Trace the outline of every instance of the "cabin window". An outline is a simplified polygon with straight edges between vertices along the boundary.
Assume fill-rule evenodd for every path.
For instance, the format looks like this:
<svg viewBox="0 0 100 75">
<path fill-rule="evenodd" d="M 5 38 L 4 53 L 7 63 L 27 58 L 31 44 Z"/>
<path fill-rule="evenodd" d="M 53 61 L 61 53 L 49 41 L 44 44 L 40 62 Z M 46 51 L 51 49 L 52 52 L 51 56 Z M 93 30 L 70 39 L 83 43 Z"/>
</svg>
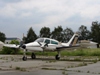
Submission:
<svg viewBox="0 0 100 75">
<path fill-rule="evenodd" d="M 51 44 L 57 44 L 58 46 L 58 42 L 54 41 L 51 40 Z"/>
<path fill-rule="evenodd" d="M 47 39 L 46 38 L 45 43 L 49 44 L 51 42 L 49 41 L 51 40 Z"/>
<path fill-rule="evenodd" d="M 35 41 L 39 42 L 43 42 L 45 40 L 42 38 L 40 38 Z"/>
</svg>

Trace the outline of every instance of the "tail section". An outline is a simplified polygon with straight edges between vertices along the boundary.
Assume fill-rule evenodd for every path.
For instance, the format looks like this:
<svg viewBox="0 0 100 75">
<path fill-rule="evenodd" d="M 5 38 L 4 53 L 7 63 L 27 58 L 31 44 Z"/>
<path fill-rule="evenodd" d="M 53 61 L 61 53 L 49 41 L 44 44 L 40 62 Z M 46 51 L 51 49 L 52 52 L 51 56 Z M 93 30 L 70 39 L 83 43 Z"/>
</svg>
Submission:
<svg viewBox="0 0 100 75">
<path fill-rule="evenodd" d="M 69 39 L 68 45 L 71 46 L 75 46 L 77 44 L 78 40 L 78 34 L 74 34 L 70 40 Z"/>
<path fill-rule="evenodd" d="M 78 41 L 78 34 L 74 34 L 71 39 L 70 39 L 68 43 L 62 43 L 63 46 L 76 46 L 76 45 Z"/>
</svg>

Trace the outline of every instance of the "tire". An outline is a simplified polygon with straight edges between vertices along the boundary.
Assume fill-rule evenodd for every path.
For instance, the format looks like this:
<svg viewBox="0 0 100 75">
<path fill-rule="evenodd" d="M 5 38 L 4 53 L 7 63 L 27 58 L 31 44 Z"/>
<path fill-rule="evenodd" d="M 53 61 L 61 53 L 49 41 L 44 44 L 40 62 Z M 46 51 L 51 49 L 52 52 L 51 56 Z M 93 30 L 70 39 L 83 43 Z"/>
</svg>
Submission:
<svg viewBox="0 0 100 75">
<path fill-rule="evenodd" d="M 31 58 L 33 59 L 37 58 L 36 57 L 34 53 L 32 53 Z"/>
<path fill-rule="evenodd" d="M 56 60 L 59 60 L 60 58 L 58 55 L 58 53 L 55 57 Z"/>
<path fill-rule="evenodd" d="M 23 56 L 22 60 L 25 61 L 27 60 L 27 57 Z"/>
</svg>

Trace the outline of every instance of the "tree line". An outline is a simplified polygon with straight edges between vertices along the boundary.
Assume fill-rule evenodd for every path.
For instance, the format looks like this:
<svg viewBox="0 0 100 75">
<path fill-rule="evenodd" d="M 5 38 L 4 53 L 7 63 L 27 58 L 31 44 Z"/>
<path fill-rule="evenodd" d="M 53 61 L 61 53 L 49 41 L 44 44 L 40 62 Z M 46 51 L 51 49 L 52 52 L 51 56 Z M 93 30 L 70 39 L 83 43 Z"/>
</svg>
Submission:
<svg viewBox="0 0 100 75">
<path fill-rule="evenodd" d="M 26 36 L 24 38 L 23 36 L 23 41 L 26 43 L 32 42 L 36 40 L 37 38 L 41 37 L 45 37 L 55 39 L 61 42 L 65 42 L 69 41 L 69 40 L 75 32 L 71 29 L 72 28 L 67 27 L 64 29 L 63 30 L 62 26 L 58 26 L 57 28 L 56 26 L 52 32 L 49 27 L 42 27 L 40 30 L 39 35 L 36 34 L 32 27 L 30 27 L 28 31 Z M 79 39 L 82 40 L 91 40 L 100 44 L 100 23 L 97 21 L 93 21 L 91 25 L 91 27 L 89 31 L 85 25 L 81 25 L 76 32 L 79 33 L 79 37 L 80 35 Z M 5 34 L 1 32 L 0 33 L 0 40 L 4 42 L 5 38 Z"/>
</svg>

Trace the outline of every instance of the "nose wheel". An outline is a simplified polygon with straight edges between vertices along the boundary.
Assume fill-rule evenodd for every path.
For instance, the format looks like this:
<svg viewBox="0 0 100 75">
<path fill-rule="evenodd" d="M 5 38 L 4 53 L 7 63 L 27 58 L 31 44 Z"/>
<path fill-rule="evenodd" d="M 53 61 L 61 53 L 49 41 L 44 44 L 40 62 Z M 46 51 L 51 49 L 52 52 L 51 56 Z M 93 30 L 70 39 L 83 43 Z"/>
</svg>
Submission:
<svg viewBox="0 0 100 75">
<path fill-rule="evenodd" d="M 25 61 L 27 60 L 27 57 L 25 56 L 23 56 L 22 60 Z"/>
<path fill-rule="evenodd" d="M 28 60 L 27 59 L 26 53 L 26 49 L 24 49 L 24 51 L 23 55 L 24 55 L 22 59 L 24 61 Z"/>
</svg>

